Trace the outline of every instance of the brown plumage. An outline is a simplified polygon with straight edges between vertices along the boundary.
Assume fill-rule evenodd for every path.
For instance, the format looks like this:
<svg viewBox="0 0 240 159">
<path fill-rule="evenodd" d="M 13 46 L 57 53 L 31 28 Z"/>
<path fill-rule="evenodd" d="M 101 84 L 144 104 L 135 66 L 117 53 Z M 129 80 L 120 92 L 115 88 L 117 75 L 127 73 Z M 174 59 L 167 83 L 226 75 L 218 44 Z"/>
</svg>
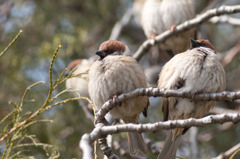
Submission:
<svg viewBox="0 0 240 159">
<path fill-rule="evenodd" d="M 79 94 L 84 97 L 88 97 L 89 99 L 88 89 L 88 85 L 89 79 L 88 74 L 82 74 L 81 77 L 76 77 L 70 78 L 67 80 L 66 81 L 66 88 L 73 90 L 79 91 L 78 92 Z M 67 72 L 69 72 L 69 73 L 73 70 L 74 70 L 73 75 L 81 74 L 82 73 L 86 73 L 90 68 L 93 63 L 86 59 L 79 59 L 72 61 L 67 67 Z M 74 94 L 75 97 L 76 95 L 76 93 L 72 93 Z"/>
<path fill-rule="evenodd" d="M 225 89 L 225 71 L 218 58 L 213 47 L 208 40 L 198 40 L 196 41 L 191 39 L 191 44 L 190 49 L 183 53 L 178 54 L 173 57 L 170 61 L 166 63 L 162 70 L 160 74 L 158 83 L 158 87 L 162 89 L 173 90 L 178 90 L 179 92 L 192 93 L 193 95 L 199 93 L 203 93 L 220 92 Z M 163 117 L 164 121 L 169 120 L 174 120 L 192 118 L 200 118 L 207 114 L 211 108 L 216 105 L 216 101 L 192 101 L 191 99 L 187 99 L 172 97 L 163 99 L 162 107 Z M 177 129 L 170 130 L 163 149 L 158 158 L 161 159 L 175 159 L 177 148 L 180 142 L 181 135 L 185 133 L 186 130 L 182 128 L 175 128 Z"/>
<path fill-rule="evenodd" d="M 93 63 L 92 61 L 85 59 L 75 59 L 77 60 L 73 60 L 67 67 L 66 75 L 67 73 L 68 75 L 71 71 L 73 75 L 81 74 L 81 77 L 73 77 L 66 80 L 66 88 L 70 90 L 72 90 L 74 91 L 70 94 L 74 97 L 78 97 L 80 94 L 80 96 L 90 98 L 89 96 L 88 89 L 89 76 L 86 73 L 90 68 Z M 91 106 L 89 104 L 88 106 L 88 101 L 84 100 L 78 100 L 79 104 L 83 110 L 86 116 L 87 117 L 92 120 L 94 120 L 93 111 Z M 84 73 L 86 74 L 82 74 L 83 73 Z M 73 71 L 75 72 L 72 72 Z"/>
<path fill-rule="evenodd" d="M 106 101 L 115 96 L 135 90 L 137 88 L 143 88 L 147 87 L 146 78 L 143 71 L 140 66 L 136 61 L 136 60 L 129 56 L 124 56 L 122 55 L 129 51 L 128 47 L 120 41 L 109 40 L 101 44 L 99 49 L 96 53 L 100 58 L 93 64 L 89 72 L 89 93 L 92 100 L 97 111 L 99 110 Z M 122 119 L 126 123 L 138 123 L 139 114 L 143 112 L 146 116 L 146 111 L 149 104 L 148 97 L 138 97 L 122 102 L 120 106 L 115 107 L 109 112 L 112 116 L 118 119 Z M 135 154 L 139 152 L 145 153 L 147 149 L 143 139 L 140 133 L 136 133 L 130 132 L 128 135 L 129 146 L 131 154 Z"/>
</svg>

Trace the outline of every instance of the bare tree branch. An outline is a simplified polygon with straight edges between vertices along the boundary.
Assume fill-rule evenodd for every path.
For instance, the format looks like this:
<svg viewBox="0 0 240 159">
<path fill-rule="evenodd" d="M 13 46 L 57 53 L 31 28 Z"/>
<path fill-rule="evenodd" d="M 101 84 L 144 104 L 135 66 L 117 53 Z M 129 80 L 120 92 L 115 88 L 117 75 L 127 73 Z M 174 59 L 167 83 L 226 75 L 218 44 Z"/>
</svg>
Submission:
<svg viewBox="0 0 240 159">
<path fill-rule="evenodd" d="M 137 96 L 151 96 L 158 97 L 156 96 L 171 97 L 169 96 L 180 97 L 189 98 L 193 100 L 214 100 L 218 101 L 223 100 L 231 100 L 240 99 L 240 92 L 230 92 L 212 93 L 208 93 L 196 95 L 193 96 L 192 94 L 188 93 L 182 93 L 175 90 L 166 90 L 155 88 L 139 88 L 132 92 L 126 93 L 119 96 L 118 97 L 116 101 L 114 102 L 111 100 L 107 101 L 97 113 L 95 122 L 100 124 L 96 124 L 96 127 L 102 127 L 103 124 L 101 123 L 104 123 L 104 117 L 113 107 L 118 105 L 118 103 L 133 98 Z M 101 133 L 96 133 L 102 136 L 100 137 L 106 137 Z M 112 131 L 111 133 L 108 134 L 112 134 Z"/>
<path fill-rule="evenodd" d="M 104 153 L 106 155 L 110 158 L 118 158 L 109 148 L 106 143 L 105 140 L 106 135 L 118 133 L 123 132 L 143 132 L 147 131 L 149 132 L 156 131 L 161 129 L 184 128 L 194 126 L 204 126 L 210 124 L 216 123 L 233 122 L 240 122 L 240 113 L 232 113 L 220 115 L 214 115 L 199 119 L 191 119 L 171 121 L 163 122 L 159 122 L 147 124 L 127 124 L 111 126 L 104 126 L 104 117 L 113 107 L 118 105 L 119 103 L 137 96 L 151 96 L 158 97 L 156 96 L 169 97 L 177 97 L 188 98 L 194 100 L 213 100 L 217 101 L 224 100 L 233 100 L 240 99 L 240 92 L 231 92 L 211 93 L 207 93 L 195 95 L 188 93 L 184 93 L 173 90 L 161 90 L 157 88 L 141 88 L 131 92 L 120 95 L 116 101 L 111 100 L 107 101 L 97 113 L 95 123 L 96 128 L 89 134 L 85 134 L 82 138 L 80 143 L 80 147 L 83 151 L 84 157 L 82 158 L 91 158 L 92 150 L 90 144 L 94 141 L 98 139 L 100 142 L 100 146 Z M 158 44 L 179 33 L 187 30 L 209 20 L 211 18 L 211 22 L 217 19 L 212 17 L 221 15 L 226 14 L 231 14 L 235 13 L 240 12 L 240 5 L 235 6 L 223 6 L 217 9 L 213 9 L 209 10 L 197 17 L 191 20 L 185 22 L 177 26 L 174 31 L 167 30 L 163 33 L 159 35 L 154 39 L 148 40 L 144 42 L 133 56 L 136 60 L 140 60 L 141 57 L 153 46 Z M 117 39 L 121 31 L 122 27 L 128 23 L 132 15 L 132 11 L 129 9 L 118 23 L 116 23 L 113 29 L 111 34 L 110 39 Z M 232 20 L 226 20 L 225 18 L 225 22 L 232 22 Z M 82 142 L 86 146 L 81 146 Z M 155 151 L 160 151 L 157 147 Z M 220 22 L 220 18 L 219 20 L 216 22 Z"/>
<path fill-rule="evenodd" d="M 119 95 L 115 101 L 111 100 L 107 101 L 102 107 L 96 114 L 95 126 L 96 128 L 90 133 L 90 137 L 88 137 L 88 144 L 98 139 L 106 137 L 106 135 L 111 134 L 122 132 L 133 131 L 141 132 L 150 131 L 156 131 L 160 129 L 183 128 L 194 126 L 203 126 L 209 124 L 216 123 L 233 122 L 235 123 L 240 121 L 240 113 L 232 113 L 221 115 L 216 115 L 210 116 L 200 119 L 191 119 L 171 121 L 163 122 L 159 122 L 151 124 L 126 124 L 114 126 L 104 126 L 104 117 L 113 107 L 118 105 L 119 103 L 137 96 L 151 96 L 158 97 L 156 96 L 169 97 L 177 97 L 188 98 L 194 100 L 213 100 L 217 101 L 224 100 L 233 100 L 240 99 L 240 92 L 226 92 L 228 91 L 217 93 L 206 93 L 194 95 L 190 93 L 184 93 L 174 90 L 167 90 L 155 88 L 139 88 L 131 92 Z M 111 153 L 115 158 L 116 156 L 112 152 Z M 90 152 L 85 152 L 86 155 Z M 90 150 L 85 150 L 81 149 L 84 151 L 88 151 Z"/>
<path fill-rule="evenodd" d="M 84 134 L 81 139 L 79 145 L 79 146 L 81 149 L 83 153 L 83 154 L 82 158 L 85 159 L 93 159 L 93 149 L 91 145 L 90 135 L 88 134 Z"/>
<path fill-rule="evenodd" d="M 220 107 L 215 107 L 209 112 L 215 114 L 229 113 L 234 113 L 238 112 L 239 114 L 240 110 L 234 109 L 228 109 Z"/>
<path fill-rule="evenodd" d="M 214 115 L 208 116 L 200 119 L 196 119 L 192 118 L 183 120 L 176 120 L 161 122 L 152 123 L 144 124 L 135 124 L 129 123 L 131 124 L 126 124 L 110 126 L 103 126 L 103 124 L 97 124 L 95 129 L 89 134 L 85 134 L 82 138 L 80 142 L 81 143 L 88 144 L 86 147 L 82 147 L 80 143 L 81 148 L 83 152 L 83 154 L 90 154 L 92 149 L 88 148 L 90 144 L 96 140 L 105 136 L 108 134 L 114 134 L 122 132 L 154 132 L 163 129 L 184 128 L 188 128 L 193 126 L 200 127 L 205 126 L 210 124 L 219 123 L 231 122 L 235 123 L 240 122 L 240 113 L 227 113 L 229 114 Z"/>
<path fill-rule="evenodd" d="M 206 12 L 206 11 L 214 8 L 218 5 L 221 0 L 212 0 L 211 2 L 207 2 L 209 3 L 205 9 L 200 12 L 202 13 Z"/>
<path fill-rule="evenodd" d="M 240 19 L 224 15 L 224 16 L 215 17 L 211 18 L 208 22 L 215 24 L 218 23 L 227 23 L 234 26 L 240 26 Z"/>
<path fill-rule="evenodd" d="M 190 93 L 183 93 L 176 90 L 167 90 L 155 88 L 139 88 L 131 92 L 119 95 L 117 98 L 118 100 L 117 99 L 114 103 L 112 99 L 106 102 L 102 107 L 96 114 L 95 124 L 96 123 L 103 123 L 104 121 L 104 117 L 106 114 L 108 112 L 115 106 L 119 104 L 119 103 L 129 99 L 133 98 L 137 96 L 148 96 L 159 97 L 157 96 L 166 97 L 177 97 L 188 98 L 196 101 L 207 100 L 221 101 L 222 100 L 233 100 L 240 99 L 240 91 L 238 92 L 228 92 L 226 91 L 218 93 L 212 93 L 194 94 L 194 95 Z"/>
<path fill-rule="evenodd" d="M 100 148 L 103 152 L 105 156 L 106 155 L 108 159 L 119 159 L 119 157 L 113 153 L 111 147 L 109 147 L 107 143 L 106 136 L 105 136 L 102 138 L 98 139 L 98 142 L 100 146 Z"/>
<path fill-rule="evenodd" d="M 240 113 L 226 113 L 228 114 L 212 115 L 200 119 L 190 118 L 190 119 L 166 121 L 164 122 L 159 122 L 144 124 L 131 124 L 133 123 L 119 125 L 109 126 L 105 126 L 97 127 L 90 133 L 92 142 L 100 138 L 104 135 L 110 134 L 114 134 L 122 132 L 154 132 L 159 130 L 164 129 L 183 128 L 188 128 L 193 126 L 200 127 L 205 126 L 210 124 L 219 123 L 231 122 L 235 123 L 240 122 Z"/>
<path fill-rule="evenodd" d="M 230 49 L 222 59 L 221 62 L 224 67 L 226 67 L 230 62 L 231 64 L 231 62 L 236 55 L 240 52 L 240 42 L 238 43 L 231 49 Z"/>
<path fill-rule="evenodd" d="M 198 153 L 198 149 L 197 138 L 198 128 L 196 127 L 194 127 L 190 129 L 190 133 L 189 138 L 191 146 L 192 158 L 193 159 L 197 159 L 198 157 L 197 158 Z"/>
<path fill-rule="evenodd" d="M 176 26 L 175 30 L 174 31 L 168 30 L 159 35 L 155 37 L 155 39 L 146 40 L 139 48 L 133 56 L 138 62 L 144 54 L 149 51 L 150 48 L 158 44 L 179 33 L 189 30 L 189 29 L 197 26 L 207 21 L 211 18 L 215 16 L 219 16 L 225 14 L 231 14 L 235 13 L 240 12 L 240 5 L 237 5 L 233 6 L 222 6 L 218 8 L 209 10 L 193 19 L 192 19 L 181 24 Z"/>
<path fill-rule="evenodd" d="M 111 34 L 109 38 L 110 40 L 114 40 L 118 39 L 119 36 L 122 30 L 122 28 L 128 24 L 133 14 L 132 12 L 132 8 L 129 8 L 125 13 L 120 21 L 117 22 L 114 26 L 111 32 Z"/>
<path fill-rule="evenodd" d="M 222 153 L 218 156 L 212 159 L 228 159 L 232 156 L 231 155 L 235 153 L 235 152 L 240 150 L 240 143 L 236 145 L 227 151 L 223 153 Z"/>
</svg>

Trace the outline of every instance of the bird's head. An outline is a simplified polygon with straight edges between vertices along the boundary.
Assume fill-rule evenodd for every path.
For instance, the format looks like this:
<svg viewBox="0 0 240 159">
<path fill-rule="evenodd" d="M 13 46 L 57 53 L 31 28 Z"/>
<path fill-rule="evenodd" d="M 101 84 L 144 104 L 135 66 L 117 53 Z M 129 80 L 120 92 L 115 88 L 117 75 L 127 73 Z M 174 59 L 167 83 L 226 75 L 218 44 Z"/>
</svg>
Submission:
<svg viewBox="0 0 240 159">
<path fill-rule="evenodd" d="M 95 53 L 102 59 L 104 59 L 106 56 L 111 55 L 120 55 L 127 54 L 129 51 L 128 47 L 123 43 L 119 41 L 113 40 L 110 40 L 103 42 L 100 46 L 98 51 Z"/>
<path fill-rule="evenodd" d="M 210 49 L 216 54 L 215 48 L 213 46 L 209 41 L 210 40 L 206 40 L 202 39 L 196 40 L 190 39 L 190 50 L 197 48 L 201 48 L 201 47 L 205 48 Z"/>
<path fill-rule="evenodd" d="M 78 59 L 74 60 L 68 64 L 66 72 L 63 74 L 66 76 L 68 76 L 70 73 L 77 65 L 82 64 L 83 60 L 81 59 Z"/>
</svg>

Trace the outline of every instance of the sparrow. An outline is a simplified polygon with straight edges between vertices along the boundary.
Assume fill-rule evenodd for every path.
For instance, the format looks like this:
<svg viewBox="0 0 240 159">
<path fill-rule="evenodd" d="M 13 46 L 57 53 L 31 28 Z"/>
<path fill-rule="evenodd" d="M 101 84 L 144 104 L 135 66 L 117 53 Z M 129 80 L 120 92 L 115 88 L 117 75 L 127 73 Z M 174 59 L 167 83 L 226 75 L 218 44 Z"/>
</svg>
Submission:
<svg viewBox="0 0 240 159">
<path fill-rule="evenodd" d="M 81 76 L 79 77 L 75 77 L 69 78 L 67 79 L 65 84 L 67 89 L 70 90 L 77 91 L 75 92 L 71 92 L 71 95 L 74 97 L 78 97 L 80 94 L 80 96 L 90 98 L 88 91 L 88 85 L 89 79 L 88 72 L 93 63 L 93 62 L 87 59 L 78 59 L 74 60 L 68 64 L 66 73 L 64 74 L 68 75 L 71 71 L 73 76 L 74 75 L 81 74 Z M 83 109 L 83 110 L 85 114 L 89 119 L 94 120 L 92 107 L 87 104 L 89 103 L 85 100 L 79 100 L 79 103 Z M 77 94 L 78 92 L 79 94 L 79 95 Z M 72 72 L 73 71 L 75 72 Z"/>
<path fill-rule="evenodd" d="M 91 62 L 86 59 L 77 59 L 68 64 L 66 73 L 68 74 L 72 71 L 74 71 L 72 74 L 74 75 L 81 74 L 81 77 L 73 77 L 66 80 L 66 88 L 68 89 L 77 90 L 80 95 L 84 97 L 88 97 L 89 99 L 88 86 L 89 79 L 88 74 L 88 72 L 90 68 L 93 63 L 94 62 Z M 76 93 L 73 94 L 76 95 Z"/>
<path fill-rule="evenodd" d="M 141 16 L 141 24 L 145 34 L 147 38 L 154 38 L 155 36 L 160 34 L 169 29 L 173 31 L 177 25 L 195 17 L 196 16 L 195 11 L 194 4 L 194 0 L 147 0 L 144 5 Z M 188 40 L 190 38 L 195 38 L 196 34 L 196 30 L 195 29 L 191 29 L 189 30 L 184 32 L 176 35 L 168 39 L 163 43 L 159 45 L 162 54 L 163 53 L 168 54 L 172 56 L 178 53 L 183 52 L 188 49 L 189 45 Z"/>
<path fill-rule="evenodd" d="M 216 54 L 216 52 L 212 44 L 207 40 L 195 40 L 191 39 L 190 49 L 182 53 L 176 55 L 168 62 L 164 65 L 162 70 L 159 76 L 158 86 L 160 89 L 171 90 L 176 90 L 180 93 L 190 93 L 194 96 L 195 94 L 202 93 L 212 93 L 224 91 L 226 83 L 225 76 L 225 71 Z M 173 97 L 163 98 L 162 106 L 163 118 L 164 121 L 170 120 L 174 120 L 192 118 L 200 118 L 206 115 L 209 111 L 212 108 L 216 105 L 216 101 L 194 101 L 190 99 Z M 181 136 L 189 129 L 179 128 L 175 128 L 169 132 L 163 148 L 157 159 L 175 159 L 178 145 L 179 145 Z"/>
<path fill-rule="evenodd" d="M 133 14 L 134 19 L 138 26 L 139 25 L 140 27 L 141 23 L 141 18 L 142 10 L 144 6 L 146 0 L 134 0 L 132 8 Z"/>
<path fill-rule="evenodd" d="M 66 74 L 68 74 L 72 71 L 75 71 L 71 73 L 74 75 L 82 74 L 81 75 L 81 77 L 73 77 L 66 80 L 66 88 L 70 90 L 77 91 L 72 93 L 71 93 L 73 97 L 78 97 L 80 94 L 80 96 L 90 98 L 88 90 L 89 76 L 88 72 L 94 62 L 93 60 L 95 59 L 91 58 L 88 58 L 90 59 L 77 59 L 68 64 Z M 89 101 L 83 100 L 79 100 L 79 103 L 81 107 L 82 107 L 85 114 L 89 119 L 93 121 L 94 119 L 94 113 L 92 107 L 92 105 L 87 102 Z M 116 120 L 108 113 L 106 116 L 106 120 L 111 124 Z M 79 94 L 79 95 L 77 94 L 78 92 Z"/>
<path fill-rule="evenodd" d="M 130 92 L 138 88 L 147 88 L 146 78 L 142 69 L 135 59 L 129 56 L 124 56 L 124 54 L 128 54 L 129 48 L 123 42 L 112 40 L 103 42 L 100 46 L 99 49 L 96 53 L 100 58 L 94 63 L 90 69 L 89 74 L 89 86 L 88 88 L 91 99 L 97 112 L 100 109 L 104 103 L 110 99 L 114 98 L 120 94 Z M 144 96 L 140 96 L 123 102 L 118 106 L 114 107 L 110 112 L 113 117 L 117 119 L 122 119 L 126 123 L 138 123 L 139 116 L 142 112 L 145 117 L 147 116 L 147 109 L 149 105 L 149 101 L 148 97 Z M 134 155 L 138 153 L 146 153 L 147 149 L 146 145 L 141 134 L 136 132 L 128 132 L 128 136 L 129 152 Z"/>
</svg>

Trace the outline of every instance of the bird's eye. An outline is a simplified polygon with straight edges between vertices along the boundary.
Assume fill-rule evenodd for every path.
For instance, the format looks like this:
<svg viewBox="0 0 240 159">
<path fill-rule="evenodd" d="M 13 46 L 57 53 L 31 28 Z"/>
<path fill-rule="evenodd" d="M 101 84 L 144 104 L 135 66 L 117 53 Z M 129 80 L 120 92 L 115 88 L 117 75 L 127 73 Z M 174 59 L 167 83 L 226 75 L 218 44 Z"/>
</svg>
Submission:
<svg viewBox="0 0 240 159">
<path fill-rule="evenodd" d="M 111 50 L 106 50 L 105 52 L 108 54 L 111 54 L 115 51 Z"/>
</svg>

